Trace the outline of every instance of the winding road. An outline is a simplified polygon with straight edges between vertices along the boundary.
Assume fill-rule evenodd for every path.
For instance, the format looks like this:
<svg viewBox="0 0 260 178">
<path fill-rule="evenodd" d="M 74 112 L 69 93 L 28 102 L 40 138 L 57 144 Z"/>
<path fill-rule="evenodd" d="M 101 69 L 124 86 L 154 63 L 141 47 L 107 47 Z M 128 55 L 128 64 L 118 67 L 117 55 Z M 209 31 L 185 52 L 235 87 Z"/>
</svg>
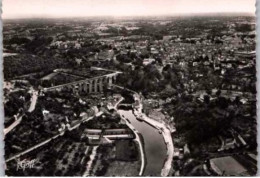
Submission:
<svg viewBox="0 0 260 178">
<path fill-rule="evenodd" d="M 32 92 L 31 102 L 30 107 L 29 106 L 28 112 L 30 112 L 34 111 L 37 101 L 38 97 L 38 91 L 33 89 L 29 90 Z"/>
<path fill-rule="evenodd" d="M 38 91 L 37 91 L 32 88 L 28 91 L 31 93 L 32 93 L 31 102 L 29 107 L 28 112 L 33 112 L 35 108 L 37 102 L 38 96 Z M 16 120 L 8 127 L 4 129 L 4 135 L 5 135 L 15 128 L 16 126 L 20 124 L 24 115 L 25 114 L 22 114 L 18 116 L 13 116 L 16 117 Z"/>
</svg>

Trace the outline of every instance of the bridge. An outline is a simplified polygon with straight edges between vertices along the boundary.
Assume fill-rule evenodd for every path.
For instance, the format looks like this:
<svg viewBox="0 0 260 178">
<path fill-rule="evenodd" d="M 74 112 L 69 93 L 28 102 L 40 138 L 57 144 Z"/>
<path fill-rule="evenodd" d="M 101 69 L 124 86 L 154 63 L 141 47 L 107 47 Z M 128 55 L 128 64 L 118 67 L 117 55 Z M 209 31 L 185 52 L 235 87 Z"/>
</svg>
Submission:
<svg viewBox="0 0 260 178">
<path fill-rule="evenodd" d="M 125 139 L 134 139 L 135 137 L 135 136 L 131 130 L 127 128 L 123 128 L 121 129 L 86 129 L 84 134 L 83 135 L 90 139 L 99 140 L 103 138 L 106 138 L 110 140 Z"/>
<path fill-rule="evenodd" d="M 123 72 L 113 71 L 113 73 L 108 74 L 91 78 L 89 78 L 82 80 L 77 81 L 64 84 L 46 88 L 43 89 L 44 92 L 51 91 L 58 91 L 65 90 L 73 92 L 79 92 L 92 93 L 103 92 L 104 86 L 106 86 L 111 87 L 116 80 L 117 76 Z"/>
</svg>

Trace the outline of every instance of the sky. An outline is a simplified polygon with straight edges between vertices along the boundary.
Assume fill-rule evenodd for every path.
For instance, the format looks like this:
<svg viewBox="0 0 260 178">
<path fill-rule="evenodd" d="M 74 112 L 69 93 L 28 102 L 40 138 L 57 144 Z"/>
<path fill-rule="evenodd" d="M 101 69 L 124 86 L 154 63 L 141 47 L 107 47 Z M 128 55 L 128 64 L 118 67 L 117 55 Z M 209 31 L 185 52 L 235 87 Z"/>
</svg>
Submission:
<svg viewBox="0 0 260 178">
<path fill-rule="evenodd" d="M 178 15 L 182 14 L 205 13 L 234 12 L 255 13 L 255 0 L 2 0 L 2 19 L 19 18 L 30 18 L 35 17 L 40 18 L 45 17 L 49 18 L 72 17 L 104 16 L 140 16 L 163 15 Z"/>
</svg>

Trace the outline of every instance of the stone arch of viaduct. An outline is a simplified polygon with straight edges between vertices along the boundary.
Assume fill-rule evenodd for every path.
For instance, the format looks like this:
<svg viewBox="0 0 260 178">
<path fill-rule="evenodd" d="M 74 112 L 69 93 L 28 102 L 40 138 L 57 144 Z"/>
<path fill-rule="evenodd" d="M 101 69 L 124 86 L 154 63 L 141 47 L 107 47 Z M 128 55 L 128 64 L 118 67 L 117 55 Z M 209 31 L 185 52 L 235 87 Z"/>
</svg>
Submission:
<svg viewBox="0 0 260 178">
<path fill-rule="evenodd" d="M 118 73 L 111 73 L 113 74 L 108 74 L 103 76 L 97 77 L 92 78 L 78 81 L 65 84 L 51 87 L 47 88 L 44 88 L 43 91 L 65 90 L 74 92 L 78 91 L 79 92 L 92 93 L 103 92 L 104 87 L 111 87 L 114 82 L 115 82 L 117 77 L 120 74 Z"/>
</svg>

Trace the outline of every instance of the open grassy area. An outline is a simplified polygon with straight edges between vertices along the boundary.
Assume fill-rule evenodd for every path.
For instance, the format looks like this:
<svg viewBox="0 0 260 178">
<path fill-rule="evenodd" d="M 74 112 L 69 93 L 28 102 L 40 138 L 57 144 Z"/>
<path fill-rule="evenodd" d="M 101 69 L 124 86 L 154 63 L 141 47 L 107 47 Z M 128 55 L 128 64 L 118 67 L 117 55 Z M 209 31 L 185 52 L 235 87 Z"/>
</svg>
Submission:
<svg viewBox="0 0 260 178">
<path fill-rule="evenodd" d="M 137 146 L 133 141 L 127 140 L 121 140 L 116 142 L 116 160 L 127 161 L 133 161 L 138 160 L 138 155 Z"/>
<path fill-rule="evenodd" d="M 139 171 L 140 167 L 140 161 L 129 162 L 119 161 L 115 161 L 111 162 L 105 175 L 103 176 L 138 176 Z"/>
<path fill-rule="evenodd" d="M 97 160 L 95 162 L 95 166 L 93 166 L 94 174 L 94 175 L 99 176 L 138 176 L 140 170 L 141 162 L 140 154 L 137 146 L 136 143 L 131 140 L 119 140 L 121 141 L 116 141 L 113 145 L 105 146 L 100 146 L 98 150 Z"/>
</svg>

